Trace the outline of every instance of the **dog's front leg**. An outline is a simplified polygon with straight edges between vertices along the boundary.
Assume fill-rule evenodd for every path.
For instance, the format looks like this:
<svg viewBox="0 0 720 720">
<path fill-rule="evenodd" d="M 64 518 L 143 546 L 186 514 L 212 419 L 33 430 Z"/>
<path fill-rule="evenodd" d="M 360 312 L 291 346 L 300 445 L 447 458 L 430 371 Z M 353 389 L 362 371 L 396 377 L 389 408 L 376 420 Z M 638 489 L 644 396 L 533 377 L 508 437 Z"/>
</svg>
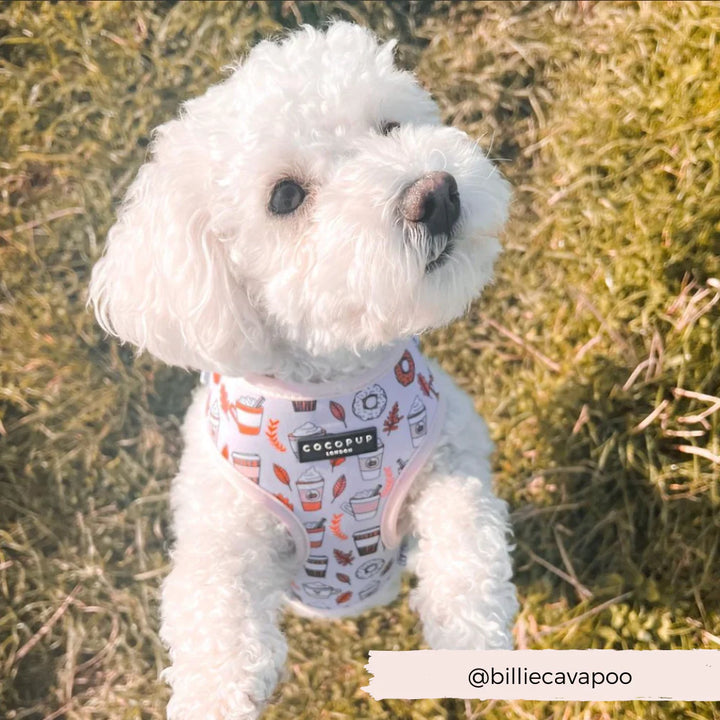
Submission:
<svg viewBox="0 0 720 720">
<path fill-rule="evenodd" d="M 506 504 L 495 496 L 492 490 L 490 470 L 491 441 L 484 421 L 476 414 L 471 400 L 434 364 L 438 392 L 445 395 L 447 410 L 443 433 L 425 477 L 421 480 L 411 508 L 413 531 L 418 541 L 415 569 L 419 583 L 411 596 L 411 607 L 419 612 L 426 640 L 433 649 L 510 649 L 512 645 L 511 627 L 518 607 L 515 588 L 511 581 L 508 514 Z"/>
<path fill-rule="evenodd" d="M 186 449 L 180 473 L 173 483 L 172 502 L 177 540 L 173 555 L 173 568 L 163 585 L 161 636 L 170 649 L 172 665 L 164 674 L 173 689 L 168 711 L 168 720 L 250 720 L 258 717 L 275 687 L 285 662 L 286 642 L 277 625 L 283 594 L 289 587 L 294 570 L 292 544 L 284 527 L 262 507 L 251 501 L 235 488 L 224 474 L 235 472 L 230 468 L 218 467 L 206 438 L 191 430 L 197 412 L 194 407 L 189 413 L 186 429 Z"/>
<path fill-rule="evenodd" d="M 173 558 L 174 566 L 164 584 L 162 596 L 162 638 L 170 649 L 172 666 L 164 673 L 174 691 L 168 707 L 168 720 L 248 720 L 257 718 L 276 685 L 286 658 L 286 642 L 277 626 L 278 612 L 284 590 L 290 585 L 290 575 L 282 569 L 282 561 L 277 550 L 276 528 L 268 527 L 263 535 L 257 517 L 243 517 L 243 511 L 227 508 L 233 515 L 235 528 L 246 526 L 253 529 L 240 532 L 225 532 L 217 527 L 207 527 L 204 532 L 179 537 Z M 256 508 L 253 514 L 264 513 Z"/>
</svg>

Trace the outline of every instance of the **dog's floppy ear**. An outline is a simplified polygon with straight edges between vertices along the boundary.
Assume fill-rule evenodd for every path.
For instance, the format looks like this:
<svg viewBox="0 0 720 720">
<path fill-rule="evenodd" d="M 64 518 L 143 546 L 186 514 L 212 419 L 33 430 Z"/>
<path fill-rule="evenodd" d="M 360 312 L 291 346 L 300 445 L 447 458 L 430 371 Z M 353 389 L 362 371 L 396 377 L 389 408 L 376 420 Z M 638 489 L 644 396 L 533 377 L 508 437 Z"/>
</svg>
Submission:
<svg viewBox="0 0 720 720">
<path fill-rule="evenodd" d="M 153 159 L 145 164 L 130 187 L 115 224 L 110 230 L 105 253 L 93 270 L 89 297 L 100 323 L 105 330 L 173 365 L 226 372 L 236 371 L 240 359 L 262 335 L 258 318 L 243 287 L 232 275 L 224 242 L 213 229 L 210 162 L 201 133 L 184 117 L 163 125 L 156 131 Z"/>
</svg>

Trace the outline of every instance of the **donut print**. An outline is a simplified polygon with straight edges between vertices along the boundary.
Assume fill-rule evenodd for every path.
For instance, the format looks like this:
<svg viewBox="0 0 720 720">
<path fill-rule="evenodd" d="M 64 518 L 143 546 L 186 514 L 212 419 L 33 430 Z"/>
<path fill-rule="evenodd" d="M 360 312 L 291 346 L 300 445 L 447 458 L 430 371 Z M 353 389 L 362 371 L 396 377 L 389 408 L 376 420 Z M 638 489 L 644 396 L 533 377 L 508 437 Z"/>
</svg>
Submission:
<svg viewBox="0 0 720 720">
<path fill-rule="evenodd" d="M 394 370 L 396 378 L 402 386 L 407 386 L 411 384 L 415 377 L 415 364 L 411 354 L 406 350 L 399 361 L 395 366 Z"/>
<path fill-rule="evenodd" d="M 386 407 L 387 401 L 387 396 L 384 390 L 380 385 L 374 384 L 356 393 L 353 400 L 352 409 L 353 413 L 359 418 L 364 421 L 370 421 L 380 416 Z"/>
<path fill-rule="evenodd" d="M 374 558 L 363 563 L 355 573 L 356 577 L 362 580 L 367 579 L 377 574 L 384 566 L 384 560 L 378 558 Z"/>
</svg>

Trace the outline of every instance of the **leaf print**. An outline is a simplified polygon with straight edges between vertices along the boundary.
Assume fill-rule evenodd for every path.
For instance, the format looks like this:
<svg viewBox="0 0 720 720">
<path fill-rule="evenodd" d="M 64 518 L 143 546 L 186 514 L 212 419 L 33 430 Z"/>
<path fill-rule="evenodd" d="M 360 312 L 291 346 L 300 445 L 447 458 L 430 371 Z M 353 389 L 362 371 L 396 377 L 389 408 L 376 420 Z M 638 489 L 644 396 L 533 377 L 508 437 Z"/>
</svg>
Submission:
<svg viewBox="0 0 720 720">
<path fill-rule="evenodd" d="M 337 572 L 336 577 L 338 581 L 349 585 L 351 584 L 351 580 L 349 576 L 343 573 L 338 573 Z"/>
<path fill-rule="evenodd" d="M 212 379 L 214 384 L 218 384 L 220 382 L 221 376 L 219 373 L 213 373 L 212 375 Z"/>
<path fill-rule="evenodd" d="M 337 596 L 336 601 L 337 604 L 342 604 L 347 602 L 351 599 L 352 595 L 352 592 L 348 591 L 345 592 Z"/>
<path fill-rule="evenodd" d="M 344 491 L 346 489 L 347 483 L 345 475 L 341 475 L 334 484 L 333 489 L 333 495 L 332 502 L 334 502 Z"/>
<path fill-rule="evenodd" d="M 383 427 L 385 433 L 389 434 L 398 429 L 400 421 L 405 417 L 399 414 L 399 403 L 395 402 L 392 408 L 385 419 Z"/>
<path fill-rule="evenodd" d="M 286 506 L 291 510 L 294 510 L 294 507 L 291 501 L 287 498 L 281 494 L 276 494 L 275 497 Z"/>
<path fill-rule="evenodd" d="M 270 441 L 271 445 L 280 452 L 286 452 L 287 448 L 278 440 L 278 431 L 279 419 L 268 419 L 268 427 L 266 431 L 266 435 Z"/>
<path fill-rule="evenodd" d="M 220 387 L 220 404 L 222 409 L 225 414 L 227 414 L 230 406 L 227 390 L 223 383 Z"/>
<path fill-rule="evenodd" d="M 330 459 L 331 466 L 333 469 L 338 466 L 345 462 L 345 458 L 343 457 L 336 457 L 338 458 L 334 458 Z"/>
<path fill-rule="evenodd" d="M 433 384 L 434 380 L 433 374 L 431 373 L 430 372 L 429 381 L 429 386 L 431 391 L 434 395 L 437 400 L 439 398 L 439 394 L 435 389 Z"/>
<path fill-rule="evenodd" d="M 221 453 L 222 455 L 226 460 L 229 459 L 229 452 L 228 447 L 229 446 L 225 445 L 222 450 Z"/>
<path fill-rule="evenodd" d="M 351 565 L 354 561 L 354 557 L 352 551 L 348 552 L 344 552 L 338 549 L 334 549 L 333 553 L 338 564 L 345 566 Z"/>
<path fill-rule="evenodd" d="M 330 410 L 332 414 L 335 418 L 343 423 L 345 427 L 347 427 L 345 418 L 346 418 L 345 412 L 343 407 L 338 403 L 334 401 L 330 401 Z"/>
<path fill-rule="evenodd" d="M 280 482 L 289 487 L 290 487 L 290 480 L 288 472 L 282 467 L 276 464 L 273 464 L 273 470 L 275 475 Z"/>
<path fill-rule="evenodd" d="M 431 389 L 426 379 L 422 373 L 417 374 L 418 379 L 418 383 L 422 391 L 425 396 L 429 397 Z"/>
<path fill-rule="evenodd" d="M 342 540 L 347 540 L 348 536 L 341 531 L 341 522 L 343 515 L 342 513 L 334 514 L 330 526 L 331 533 L 337 537 Z"/>
<path fill-rule="evenodd" d="M 392 471 L 390 467 L 385 467 L 384 471 L 387 481 L 385 486 L 381 492 L 380 491 L 380 496 L 384 498 L 390 493 L 394 484 L 394 479 Z"/>
</svg>

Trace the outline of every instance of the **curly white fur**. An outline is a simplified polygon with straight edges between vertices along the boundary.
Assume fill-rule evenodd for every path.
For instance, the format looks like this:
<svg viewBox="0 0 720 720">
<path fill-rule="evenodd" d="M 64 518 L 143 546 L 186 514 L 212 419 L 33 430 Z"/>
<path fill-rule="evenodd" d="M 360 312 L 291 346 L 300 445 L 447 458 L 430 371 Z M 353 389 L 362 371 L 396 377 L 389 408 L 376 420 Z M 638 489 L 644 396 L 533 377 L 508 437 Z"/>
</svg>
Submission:
<svg viewBox="0 0 720 720">
<path fill-rule="evenodd" d="M 226 80 L 184 106 L 180 117 L 157 129 L 152 156 L 133 182 L 91 281 L 90 297 L 103 328 L 173 365 L 237 375 L 253 371 L 292 380 L 321 381 L 353 374 L 372 366 L 390 343 L 456 318 L 490 279 L 509 200 L 509 188 L 476 144 L 460 131 L 441 125 L 435 103 L 412 76 L 393 67 L 393 43 L 379 45 L 369 30 L 337 22 L 324 33 L 307 27 L 277 42 L 262 41 Z M 296 565 L 288 535 L 277 519 L 242 496 L 224 479 L 233 469 L 221 461 L 203 426 L 204 390 L 198 389 L 185 422 L 185 453 L 171 492 L 176 540 L 172 570 L 163 587 L 162 634 L 169 647 L 173 666 L 165 673 L 174 690 L 167 714 L 175 720 L 256 718 L 273 691 L 284 664 L 286 646 L 276 620 Z M 509 558 L 507 508 L 492 495 L 488 457 L 492 448 L 485 425 L 475 413 L 471 402 L 437 366 L 435 375 L 449 403 L 447 424 L 435 456 L 415 483 L 411 508 L 419 583 L 411 601 L 420 614 L 428 643 L 437 648 L 509 648 L 510 626 L 517 608 Z M 428 273 L 429 239 L 422 227 L 408 225 L 397 212 L 402 192 L 417 179 L 433 171 L 449 171 L 457 181 L 462 207 L 449 262 Z M 284 178 L 296 179 L 308 193 L 297 212 L 281 217 L 268 212 L 268 200 L 275 183 Z M 382 122 L 400 123 L 388 136 L 379 132 Z"/>
</svg>

